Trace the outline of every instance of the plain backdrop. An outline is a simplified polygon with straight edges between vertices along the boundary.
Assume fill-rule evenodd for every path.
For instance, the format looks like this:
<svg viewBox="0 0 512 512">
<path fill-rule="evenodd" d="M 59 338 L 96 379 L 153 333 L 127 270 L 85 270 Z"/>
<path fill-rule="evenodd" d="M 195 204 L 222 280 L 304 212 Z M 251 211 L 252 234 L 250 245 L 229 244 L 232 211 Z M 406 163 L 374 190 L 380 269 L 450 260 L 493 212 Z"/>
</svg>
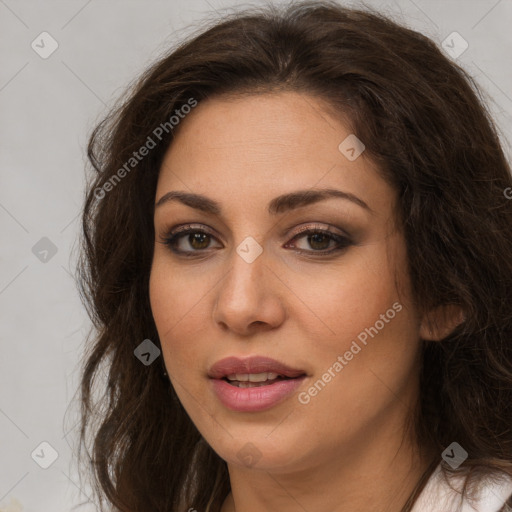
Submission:
<svg viewBox="0 0 512 512">
<path fill-rule="evenodd" d="M 0 512 L 65 512 L 88 500 L 90 489 L 80 488 L 72 454 L 76 440 L 78 416 L 72 402 L 78 382 L 78 366 L 89 324 L 73 280 L 80 211 L 84 194 L 85 144 L 92 129 L 127 86 L 151 62 L 204 21 L 247 3 L 224 0 L 68 0 L 62 1 L 0 0 L 0 227 L 1 231 L 0 266 Z M 405 0 L 387 1 L 367 0 L 366 5 L 380 8 L 400 22 L 431 37 L 439 45 L 455 31 L 468 43 L 468 48 L 456 58 L 481 85 L 500 130 L 508 156 L 512 139 L 512 0 Z M 74 508 L 82 512 L 96 510 L 90 504 Z M 45 55 L 58 43 L 57 49 L 50 56 Z M 359 2 L 339 2 L 360 7 Z"/>
</svg>

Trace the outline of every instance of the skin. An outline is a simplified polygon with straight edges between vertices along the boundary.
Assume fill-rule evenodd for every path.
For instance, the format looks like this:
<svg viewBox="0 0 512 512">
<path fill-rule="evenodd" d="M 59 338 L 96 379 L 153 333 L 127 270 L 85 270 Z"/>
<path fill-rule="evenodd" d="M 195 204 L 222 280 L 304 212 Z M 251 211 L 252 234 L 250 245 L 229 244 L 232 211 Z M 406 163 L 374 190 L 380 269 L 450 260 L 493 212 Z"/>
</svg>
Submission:
<svg viewBox="0 0 512 512">
<path fill-rule="evenodd" d="M 318 98 L 298 93 L 284 92 L 240 97 L 219 97 L 203 101 L 181 122 L 175 141 L 164 156 L 154 202 L 172 190 L 203 194 L 221 204 L 221 216 L 199 211 L 174 200 L 154 208 L 155 247 L 150 279 L 150 301 L 170 379 L 185 409 L 208 443 L 228 464 L 232 490 L 223 504 L 222 512 L 308 511 L 333 512 L 399 511 L 432 458 L 417 447 L 404 427 L 419 394 L 420 336 L 434 338 L 412 304 L 404 237 L 392 219 L 396 193 L 380 176 L 365 154 L 350 162 L 337 147 L 351 132 L 349 126 L 328 112 L 327 106 Z M 206 372 L 216 361 L 228 356 L 265 355 L 305 371 L 308 375 L 298 392 L 307 391 L 348 349 L 361 332 L 373 325 L 397 302 L 403 307 L 306 406 L 298 402 L 297 393 L 267 411 L 247 413 L 235 412 L 224 407 L 213 392 Z M 267 213 L 267 203 L 278 195 L 308 189 L 334 188 L 355 195 L 369 206 L 370 211 L 347 199 L 331 198 L 277 215 Z M 188 236 L 182 236 L 178 248 L 196 253 L 193 259 L 178 255 L 162 242 L 169 230 L 189 222 L 213 235 L 192 245 Z M 351 245 L 326 257 L 313 254 L 336 247 L 336 241 L 322 240 L 315 245 L 307 235 L 295 238 L 299 228 L 313 224 L 338 234 L 350 234 Z M 248 235 L 255 239 L 264 252 L 249 264 L 235 250 Z M 236 455 L 249 441 L 257 450 L 252 466 L 241 461 Z"/>
</svg>

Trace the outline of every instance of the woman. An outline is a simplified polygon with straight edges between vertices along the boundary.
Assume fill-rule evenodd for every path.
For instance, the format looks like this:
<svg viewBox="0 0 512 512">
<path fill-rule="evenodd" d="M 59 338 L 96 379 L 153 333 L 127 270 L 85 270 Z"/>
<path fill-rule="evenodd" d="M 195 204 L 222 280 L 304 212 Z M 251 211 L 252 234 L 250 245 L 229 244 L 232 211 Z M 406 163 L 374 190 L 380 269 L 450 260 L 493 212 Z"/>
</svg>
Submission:
<svg viewBox="0 0 512 512">
<path fill-rule="evenodd" d="M 512 502 L 512 203 L 507 197 L 512 181 L 497 132 L 471 78 L 425 37 L 374 12 L 344 8 L 331 1 L 239 12 L 216 22 L 157 62 L 142 77 L 124 103 L 93 132 L 88 153 L 96 174 L 89 186 L 83 215 L 82 292 L 96 330 L 85 361 L 82 387 L 82 437 L 99 499 L 118 511 L 356 511 L 505 510 Z M 92 393 L 93 385 L 103 373 L 107 375 L 107 392 Z"/>
</svg>

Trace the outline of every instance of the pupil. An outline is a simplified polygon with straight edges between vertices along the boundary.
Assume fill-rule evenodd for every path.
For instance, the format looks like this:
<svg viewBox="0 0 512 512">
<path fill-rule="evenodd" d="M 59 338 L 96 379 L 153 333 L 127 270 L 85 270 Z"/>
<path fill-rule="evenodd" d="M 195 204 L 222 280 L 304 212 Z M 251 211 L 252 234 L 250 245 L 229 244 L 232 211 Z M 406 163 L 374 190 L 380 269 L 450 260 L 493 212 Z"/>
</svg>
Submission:
<svg viewBox="0 0 512 512">
<path fill-rule="evenodd" d="M 327 248 L 330 240 L 325 234 L 320 233 L 316 233 L 316 234 L 311 235 L 307 238 L 309 238 L 311 247 L 318 249 L 323 249 Z M 321 245 L 320 247 L 316 246 L 317 242 Z M 325 246 L 325 241 L 327 241 L 327 246 Z M 324 243 L 322 247 L 322 239 Z"/>
<path fill-rule="evenodd" d="M 208 239 L 209 235 L 202 233 L 196 233 L 191 235 L 190 234 L 189 240 L 191 244 L 191 246 L 195 248 L 196 249 L 202 249 L 207 247 L 208 245 Z M 196 243 L 195 242 L 199 243 L 199 247 Z M 206 239 L 206 244 L 205 242 Z"/>
</svg>

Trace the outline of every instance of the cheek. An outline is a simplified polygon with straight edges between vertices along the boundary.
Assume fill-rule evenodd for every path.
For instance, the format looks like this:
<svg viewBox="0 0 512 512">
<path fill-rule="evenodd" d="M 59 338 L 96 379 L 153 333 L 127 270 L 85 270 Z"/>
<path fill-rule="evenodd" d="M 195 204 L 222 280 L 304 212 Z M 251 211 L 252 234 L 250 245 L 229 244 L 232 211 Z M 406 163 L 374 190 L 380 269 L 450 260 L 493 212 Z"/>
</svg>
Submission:
<svg viewBox="0 0 512 512">
<path fill-rule="evenodd" d="M 205 271 L 200 272 L 177 267 L 164 255 L 160 255 L 155 252 L 155 257 L 151 271 L 149 287 L 150 302 L 153 316 L 157 329 L 162 347 L 164 360 L 169 371 L 181 372 L 183 368 L 197 367 L 198 357 L 203 349 L 203 345 L 208 345 L 207 313 L 205 309 L 209 294 L 214 287 L 216 281 L 210 273 Z"/>
<path fill-rule="evenodd" d="M 322 267 L 305 267 L 301 273 L 294 269 L 288 276 L 292 291 L 301 299 L 305 314 L 300 315 L 303 331 L 318 334 L 316 349 L 318 349 L 318 340 L 331 354 L 333 349 L 342 349 L 367 328 L 372 327 L 377 321 L 381 325 L 381 315 L 395 319 L 395 311 L 392 307 L 396 303 L 406 306 L 409 302 L 409 288 L 407 276 L 405 272 L 405 253 L 398 240 L 388 240 L 388 244 L 383 243 L 374 243 L 358 247 L 342 256 L 335 265 L 326 265 Z M 400 321 L 386 323 L 386 330 L 393 323 L 395 330 Z M 397 291 L 396 277 L 402 285 Z M 388 251 L 393 252 L 388 257 Z"/>
<path fill-rule="evenodd" d="M 399 240 L 387 240 L 395 245 L 374 244 L 348 254 L 340 266 L 324 272 L 307 273 L 296 280 L 297 289 L 303 290 L 302 300 L 317 314 L 301 314 L 301 332 L 316 334 L 306 338 L 303 349 L 317 371 L 315 377 L 329 382 L 326 389 L 313 407 L 322 407 L 331 401 L 338 403 L 343 402 L 359 410 L 369 404 L 387 401 L 386 389 L 400 389 L 411 378 L 419 348 L 419 321 L 411 304 L 409 283 L 406 271 L 406 259 L 405 250 Z M 321 381 L 316 389 L 323 391 L 324 387 Z M 344 358 L 341 363 L 337 356 Z M 363 415 L 372 413 L 368 410 Z"/>
<path fill-rule="evenodd" d="M 165 333 L 169 335 L 182 319 L 186 321 L 198 308 L 200 300 L 206 295 L 211 285 L 209 284 L 210 276 L 209 272 L 200 272 L 191 270 L 184 265 L 178 266 L 168 255 L 163 252 L 167 249 L 155 248 L 155 253 L 150 275 L 149 286 L 150 303 L 154 319 L 160 334 Z"/>
</svg>

